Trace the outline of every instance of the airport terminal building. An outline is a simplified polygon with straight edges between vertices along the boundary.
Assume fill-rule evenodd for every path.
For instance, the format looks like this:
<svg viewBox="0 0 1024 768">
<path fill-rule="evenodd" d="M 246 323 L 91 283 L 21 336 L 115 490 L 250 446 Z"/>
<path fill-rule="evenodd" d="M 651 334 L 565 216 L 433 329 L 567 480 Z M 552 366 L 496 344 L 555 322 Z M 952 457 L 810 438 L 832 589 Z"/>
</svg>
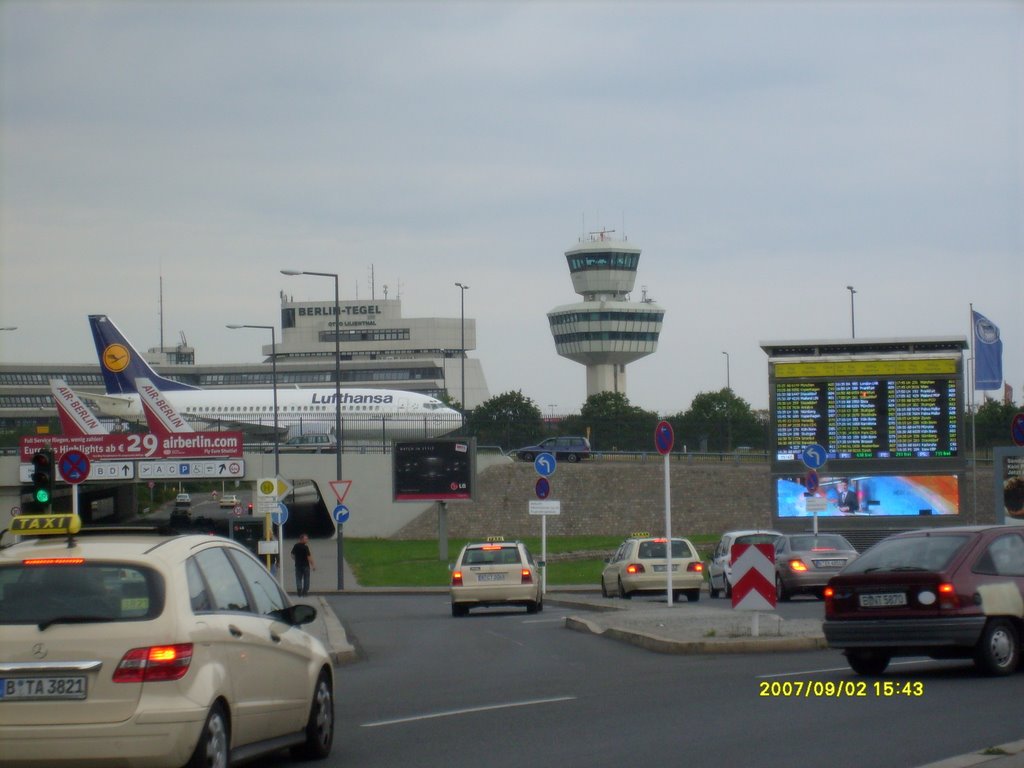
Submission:
<svg viewBox="0 0 1024 768">
<path fill-rule="evenodd" d="M 278 388 L 311 387 L 334 383 L 336 347 L 340 352 L 341 386 L 405 390 L 461 402 L 470 410 L 490 397 L 480 360 L 467 356 L 476 346 L 476 320 L 456 318 L 403 318 L 400 299 L 311 302 L 295 302 L 282 293 L 280 329 L 272 346 L 269 337 L 250 330 L 238 334 L 238 345 L 261 351 L 261 362 L 241 364 L 196 363 L 196 349 L 183 342 L 175 347 L 150 347 L 145 357 L 160 375 L 205 389 L 230 388 L 271 389 L 274 383 L 272 361 L 276 354 Z M 23 429 L 57 417 L 48 381 L 63 377 L 71 388 L 83 395 L 104 392 L 98 359 L 85 364 L 15 364 L 0 360 L 0 429 Z M 127 327 L 126 334 L 137 341 L 139 349 L 146 347 L 143 332 Z M 87 338 L 87 318 L 82 318 L 83 338 Z"/>
</svg>

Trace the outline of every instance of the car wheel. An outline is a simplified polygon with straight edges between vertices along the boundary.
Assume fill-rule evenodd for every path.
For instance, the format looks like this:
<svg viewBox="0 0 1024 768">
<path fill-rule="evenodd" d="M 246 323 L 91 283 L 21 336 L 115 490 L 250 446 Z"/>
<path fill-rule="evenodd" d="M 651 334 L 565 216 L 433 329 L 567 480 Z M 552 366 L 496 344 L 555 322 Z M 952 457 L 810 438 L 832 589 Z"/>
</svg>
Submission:
<svg viewBox="0 0 1024 768">
<path fill-rule="evenodd" d="M 186 768 L 227 768 L 230 761 L 230 733 L 227 717 L 221 704 L 217 703 L 212 707 L 203 726 L 198 742 Z"/>
<path fill-rule="evenodd" d="M 291 748 L 292 757 L 311 760 L 328 757 L 332 747 L 334 731 L 334 703 L 330 681 L 326 672 L 322 672 L 317 681 L 314 691 L 309 715 L 305 730 L 306 742 Z"/>
<path fill-rule="evenodd" d="M 719 596 L 720 590 L 716 589 L 713 582 L 713 579 L 709 576 L 708 584 L 709 598 L 716 598 Z"/>
<path fill-rule="evenodd" d="M 525 452 L 518 455 L 520 459 L 526 462 L 532 462 L 534 459 L 533 453 Z"/>
<path fill-rule="evenodd" d="M 849 651 L 845 654 L 852 670 L 860 675 L 869 676 L 877 676 L 882 674 L 888 666 L 890 659 L 889 655 L 867 651 Z"/>
<path fill-rule="evenodd" d="M 532 614 L 536 614 L 542 610 L 542 599 L 538 599 L 537 601 L 533 601 L 529 602 L 526 606 L 527 613 Z"/>
<path fill-rule="evenodd" d="M 1018 665 L 1020 652 L 1018 634 L 1013 624 L 1005 619 L 992 619 L 986 625 L 976 646 L 974 658 L 975 664 L 985 674 L 996 676 L 1008 675 L 1015 671 Z"/>
<path fill-rule="evenodd" d="M 689 602 L 695 602 L 699 601 L 700 597 L 700 589 L 691 589 L 685 591 L 686 597 Z"/>
<path fill-rule="evenodd" d="M 452 603 L 451 610 L 453 617 L 460 617 L 468 615 L 469 610 L 467 606 L 455 603 Z"/>
<path fill-rule="evenodd" d="M 618 596 L 623 599 L 630 599 L 630 594 L 625 591 L 621 578 L 619 578 L 618 583 Z"/>
<path fill-rule="evenodd" d="M 791 598 L 791 594 L 786 589 L 781 577 L 777 575 L 776 580 L 776 588 L 777 600 L 783 602 L 788 602 Z"/>
<path fill-rule="evenodd" d="M 727 577 L 723 575 L 724 588 L 723 586 L 724 597 L 731 600 L 732 592 L 731 585 Z"/>
<path fill-rule="evenodd" d="M 602 575 L 601 580 L 601 593 L 603 598 L 607 598 L 611 597 L 611 596 L 607 589 L 607 588 Z"/>
<path fill-rule="evenodd" d="M 569 453 L 566 457 L 568 462 L 575 463 L 579 461 L 579 456 L 574 453 Z"/>
</svg>

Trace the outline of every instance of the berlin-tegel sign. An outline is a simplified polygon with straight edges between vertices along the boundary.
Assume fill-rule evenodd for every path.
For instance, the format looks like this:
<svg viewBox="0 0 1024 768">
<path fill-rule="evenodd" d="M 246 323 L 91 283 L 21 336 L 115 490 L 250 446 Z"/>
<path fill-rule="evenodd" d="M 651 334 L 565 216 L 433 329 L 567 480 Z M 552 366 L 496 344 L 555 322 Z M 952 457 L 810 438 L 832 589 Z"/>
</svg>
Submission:
<svg viewBox="0 0 1024 768">
<path fill-rule="evenodd" d="M 59 456 L 73 450 L 79 451 L 88 456 L 91 461 L 108 461 L 156 459 L 203 458 L 241 458 L 243 454 L 243 436 L 241 432 L 193 432 L 160 436 L 150 433 L 135 433 L 76 436 L 33 436 L 20 438 L 20 461 L 29 463 L 37 450 L 49 447 Z"/>
</svg>

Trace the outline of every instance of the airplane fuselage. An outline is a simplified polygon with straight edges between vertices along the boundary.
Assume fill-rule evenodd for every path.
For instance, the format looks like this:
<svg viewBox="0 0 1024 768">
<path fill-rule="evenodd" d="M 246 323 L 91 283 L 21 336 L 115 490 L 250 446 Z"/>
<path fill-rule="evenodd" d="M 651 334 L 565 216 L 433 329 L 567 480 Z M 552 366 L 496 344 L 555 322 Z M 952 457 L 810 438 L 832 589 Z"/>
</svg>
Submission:
<svg viewBox="0 0 1024 768">
<path fill-rule="evenodd" d="M 462 426 L 462 415 L 433 398 L 416 393 L 388 390 L 364 390 L 342 389 L 340 401 L 343 434 L 346 439 L 410 433 L 431 437 L 448 433 Z M 160 393 L 172 408 L 189 419 L 207 424 L 222 424 L 229 428 L 251 426 L 272 427 L 274 423 L 273 391 L 268 390 L 186 390 Z M 336 417 L 336 392 L 332 389 L 290 389 L 277 391 L 277 425 L 282 430 L 302 423 L 311 431 L 324 432 L 333 431 Z M 134 421 L 145 418 L 138 394 L 97 396 L 97 409 L 105 415 Z"/>
</svg>

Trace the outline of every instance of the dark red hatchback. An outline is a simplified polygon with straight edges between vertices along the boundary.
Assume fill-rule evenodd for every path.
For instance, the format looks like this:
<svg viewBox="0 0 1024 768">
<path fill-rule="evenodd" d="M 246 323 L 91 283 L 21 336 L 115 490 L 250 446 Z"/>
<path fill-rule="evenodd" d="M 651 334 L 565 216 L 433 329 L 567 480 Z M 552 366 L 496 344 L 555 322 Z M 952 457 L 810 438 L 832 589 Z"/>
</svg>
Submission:
<svg viewBox="0 0 1024 768">
<path fill-rule="evenodd" d="M 1005 526 L 975 526 L 924 530 L 894 535 L 873 546 L 829 581 L 826 588 L 824 633 L 830 647 L 844 650 L 852 669 L 862 675 L 882 674 L 894 656 L 929 656 L 933 658 L 970 658 L 987 675 L 1010 675 L 1018 666 L 1024 629 L 1024 528 Z"/>
</svg>

